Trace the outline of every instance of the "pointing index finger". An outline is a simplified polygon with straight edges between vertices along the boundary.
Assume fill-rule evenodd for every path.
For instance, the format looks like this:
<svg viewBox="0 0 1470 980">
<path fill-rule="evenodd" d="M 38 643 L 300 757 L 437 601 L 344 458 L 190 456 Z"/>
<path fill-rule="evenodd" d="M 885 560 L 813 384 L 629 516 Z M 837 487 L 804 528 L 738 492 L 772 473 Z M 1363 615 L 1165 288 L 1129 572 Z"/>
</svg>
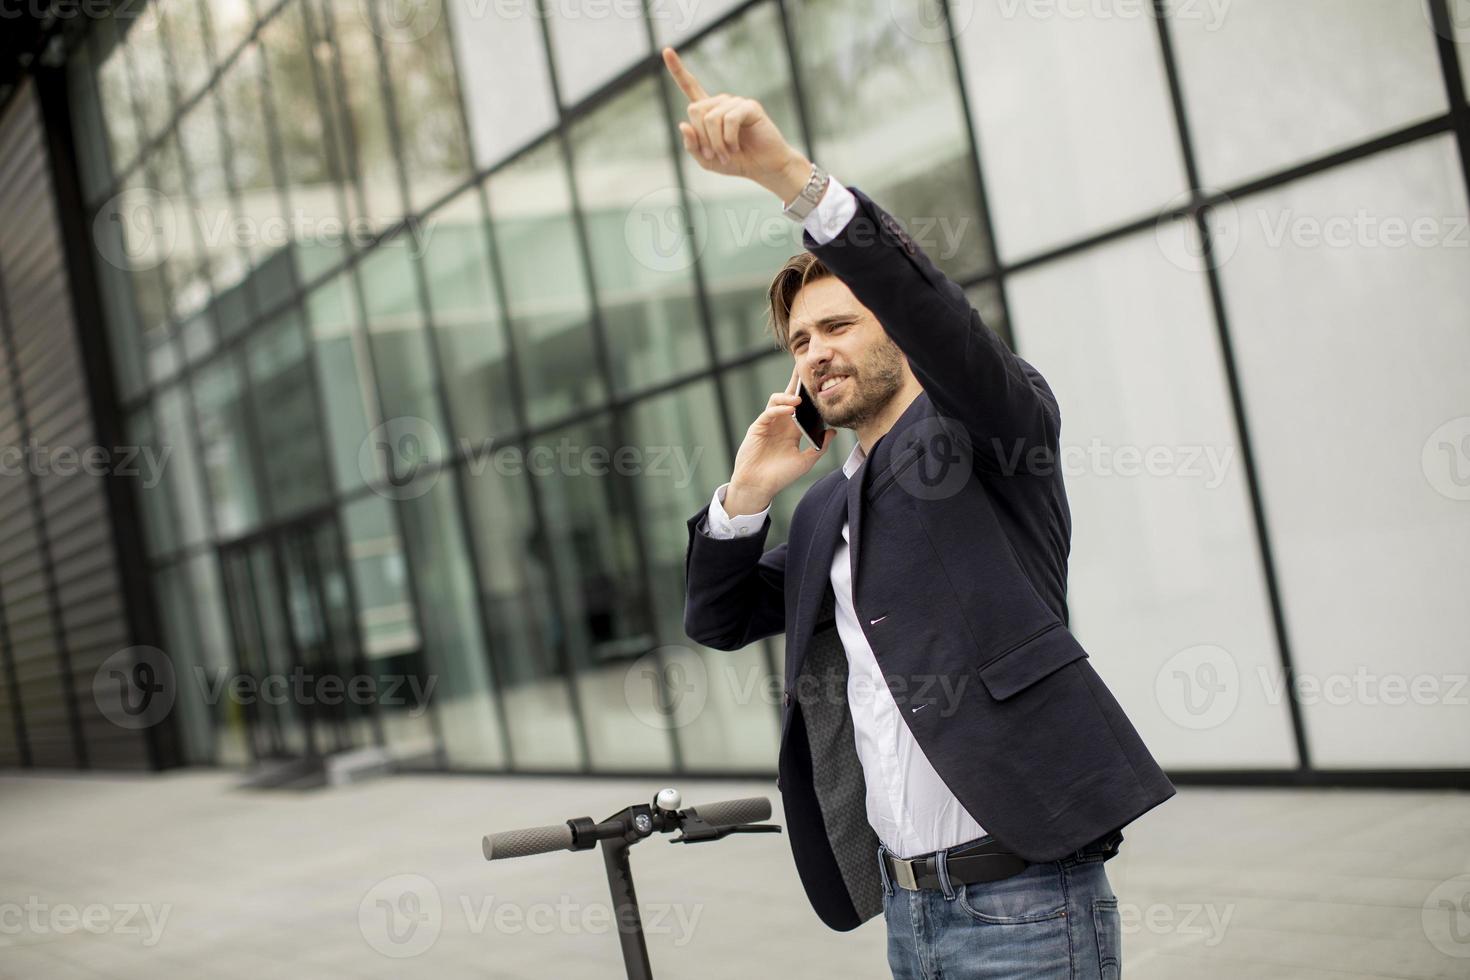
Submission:
<svg viewBox="0 0 1470 980">
<path fill-rule="evenodd" d="M 672 47 L 665 47 L 662 51 L 664 63 L 677 84 L 691 102 L 707 98 L 708 94 L 692 73 L 685 67 L 677 54 Z"/>
<path fill-rule="evenodd" d="M 798 389 L 799 379 L 799 368 L 794 368 L 792 376 L 786 387 L 785 393 L 788 395 L 796 395 Z"/>
</svg>

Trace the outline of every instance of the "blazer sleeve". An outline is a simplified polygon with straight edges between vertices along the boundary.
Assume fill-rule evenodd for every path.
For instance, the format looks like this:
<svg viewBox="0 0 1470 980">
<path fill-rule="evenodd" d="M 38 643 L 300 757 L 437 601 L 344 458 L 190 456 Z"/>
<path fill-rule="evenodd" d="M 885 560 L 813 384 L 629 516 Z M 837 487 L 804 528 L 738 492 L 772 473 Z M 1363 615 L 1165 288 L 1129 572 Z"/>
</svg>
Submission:
<svg viewBox="0 0 1470 980">
<path fill-rule="evenodd" d="M 714 539 L 704 530 L 708 504 L 688 522 L 689 542 L 686 554 L 686 600 L 684 616 L 684 631 L 692 641 L 718 650 L 733 651 L 765 637 L 785 631 L 785 571 L 787 546 L 785 542 L 767 551 L 762 550 L 772 522 L 767 516 L 758 534 L 728 539 Z"/>
<path fill-rule="evenodd" d="M 1055 397 L 1038 371 L 1012 352 L 993 330 L 984 323 L 959 286 L 946 276 L 892 217 L 855 186 L 850 189 L 858 204 L 855 215 L 834 239 L 822 245 L 803 231 L 803 245 L 826 265 L 877 318 L 908 359 L 917 378 L 941 414 L 961 424 L 971 440 L 977 466 L 1000 472 L 1025 471 L 1038 446 L 1053 454 L 1043 461 L 1053 464 L 1059 442 L 1060 416 Z"/>
</svg>

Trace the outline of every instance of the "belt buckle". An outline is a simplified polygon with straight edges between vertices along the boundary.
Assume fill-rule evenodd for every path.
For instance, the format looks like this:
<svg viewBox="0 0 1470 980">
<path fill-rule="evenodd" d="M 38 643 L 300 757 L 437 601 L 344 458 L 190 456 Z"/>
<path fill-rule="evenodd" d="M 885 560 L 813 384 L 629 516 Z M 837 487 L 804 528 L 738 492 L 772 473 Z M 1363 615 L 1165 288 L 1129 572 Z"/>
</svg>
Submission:
<svg viewBox="0 0 1470 980">
<path fill-rule="evenodd" d="M 910 891 L 915 891 L 919 890 L 914 870 L 914 862 L 909 859 L 901 859 L 894 856 L 891 860 L 891 866 L 895 883 Z"/>
</svg>

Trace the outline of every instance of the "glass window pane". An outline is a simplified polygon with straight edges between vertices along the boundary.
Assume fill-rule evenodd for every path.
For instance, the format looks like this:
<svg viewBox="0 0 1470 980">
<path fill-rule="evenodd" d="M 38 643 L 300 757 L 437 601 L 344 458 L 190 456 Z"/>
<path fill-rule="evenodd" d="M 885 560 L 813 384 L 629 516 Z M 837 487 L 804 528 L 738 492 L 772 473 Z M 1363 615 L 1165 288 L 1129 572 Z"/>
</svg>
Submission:
<svg viewBox="0 0 1470 980">
<path fill-rule="evenodd" d="M 212 551 L 186 560 L 184 566 L 197 632 L 198 651 L 196 662 L 207 671 L 210 679 L 233 676 L 236 672 L 233 645 L 216 552 Z M 232 698 L 221 698 L 213 709 L 215 764 L 243 767 L 249 759 L 244 714 L 241 706 Z"/>
<path fill-rule="evenodd" d="M 345 228 L 341 190 L 336 181 L 332 147 L 324 125 L 313 46 L 304 21 L 300 2 L 288 3 L 262 30 L 259 38 L 265 58 L 274 117 L 277 121 L 299 281 L 308 282 L 343 261 Z"/>
<path fill-rule="evenodd" d="M 254 527 L 261 519 L 261 508 L 257 496 L 243 380 L 236 355 L 228 353 L 201 369 L 194 377 L 194 392 L 202 460 L 208 481 L 217 531 L 223 537 L 234 537 Z"/>
<path fill-rule="evenodd" d="M 215 91 L 203 93 L 197 103 L 181 117 L 178 130 L 181 151 L 194 203 L 193 229 L 216 296 L 214 310 L 222 332 L 229 336 L 240 329 L 248 315 L 242 291 L 235 288 L 249 273 L 248 257 L 233 226 L 237 213 L 230 190 L 227 157 L 222 135 L 220 110 Z"/>
<path fill-rule="evenodd" d="M 190 568 L 185 562 L 159 568 L 153 578 L 160 607 L 165 650 L 173 669 L 178 693 L 173 709 L 178 711 L 183 754 L 189 764 L 214 764 L 214 734 L 210 707 L 205 696 L 219 680 L 198 658 L 200 651 L 195 618 L 195 598 L 189 587 Z"/>
<path fill-rule="evenodd" d="M 142 470 L 136 485 L 142 513 L 145 542 L 150 556 L 157 556 L 174 550 L 177 546 L 177 523 L 166 495 L 166 488 L 154 479 L 144 479 Z M 140 458 L 162 459 L 164 449 L 149 407 L 145 406 L 128 417 L 127 428 L 129 442 L 138 449 Z"/>
<path fill-rule="evenodd" d="M 131 165 L 139 149 L 139 137 L 131 96 L 131 82 L 127 65 L 127 52 L 121 29 L 128 24 L 115 17 L 102 21 L 97 28 L 96 48 L 99 64 L 97 84 L 107 131 L 109 149 L 114 173 L 122 173 Z"/>
<path fill-rule="evenodd" d="M 306 305 L 321 382 L 331 465 L 337 487 L 345 492 L 361 486 L 369 479 L 380 479 L 383 474 L 378 457 L 371 453 L 363 454 L 362 449 L 377 418 L 375 394 L 365 341 L 360 332 L 361 319 L 350 273 L 342 273 L 318 288 L 307 298 Z M 364 472 L 365 460 L 369 471 Z"/>
<path fill-rule="evenodd" d="M 167 70 L 166 54 L 160 29 L 160 23 L 153 7 L 149 5 L 141 16 L 133 17 L 127 36 L 128 59 L 134 88 L 134 99 L 144 140 L 153 140 L 167 125 L 175 111 Z"/>
<path fill-rule="evenodd" d="M 399 506 L 424 616 L 424 644 L 428 669 L 437 682 L 432 698 L 450 765 L 474 768 L 501 768 L 506 761 L 478 611 L 471 563 L 454 488 L 454 471 L 443 472 L 428 493 L 404 500 Z"/>
<path fill-rule="evenodd" d="M 691 195 L 696 247 L 706 285 L 719 355 L 723 358 L 758 349 L 774 349 L 774 340 L 766 324 L 768 287 L 777 270 L 791 256 L 802 251 L 801 227 L 780 214 L 780 203 L 769 192 L 749 182 L 710 173 L 688 159 L 680 149 L 680 163 Z M 740 93 L 758 100 L 788 139 L 798 143 L 800 137 L 788 59 L 776 4 L 761 4 L 691 48 L 681 51 L 681 56 L 711 92 Z M 677 131 L 677 122 L 686 121 L 687 100 L 669 78 L 665 83 L 673 116 L 666 124 Z M 649 237 L 660 227 L 645 221 L 642 231 Z"/>
<path fill-rule="evenodd" d="M 519 448 L 511 445 L 468 464 L 466 476 L 469 505 L 492 648 L 497 652 L 497 666 L 517 769 L 578 769 L 582 763 L 572 691 L 567 673 L 568 637 L 556 605 L 555 585 L 545 526 L 538 523 L 530 497 L 530 484 Z"/>
<path fill-rule="evenodd" d="M 262 66 L 259 44 L 251 42 L 223 76 L 217 89 L 224 109 L 230 165 L 237 193 L 236 228 L 242 233 L 255 270 L 250 279 L 258 310 L 276 305 L 291 286 L 288 227 L 270 151 L 269 131 L 261 80 Z"/>
<path fill-rule="evenodd" d="M 440 412 L 433 365 L 415 273 L 406 239 L 400 238 L 369 253 L 359 265 L 365 315 L 386 432 L 382 434 L 392 449 L 396 464 L 417 465 L 422 462 L 441 460 L 455 449 Z"/>
<path fill-rule="evenodd" d="M 421 637 L 408 583 L 408 566 L 388 501 L 371 493 L 342 509 L 348 559 L 358 604 L 359 624 L 369 671 L 379 675 L 422 676 Z M 437 745 L 428 713 L 408 704 L 396 705 L 384 703 L 378 706 L 388 751 L 397 759 L 432 759 Z"/>
<path fill-rule="evenodd" d="M 132 399 L 146 387 L 143 363 L 144 348 L 133 291 L 133 278 L 128 257 L 127 216 L 130 212 L 129 197 L 125 194 L 107 202 L 92 224 L 92 232 L 96 246 L 96 268 L 100 298 L 105 314 L 106 329 L 119 396 L 124 399 Z"/>
<path fill-rule="evenodd" d="M 1221 269 L 1297 673 L 1318 686 L 1304 711 L 1314 763 L 1326 767 L 1463 767 L 1470 763 L 1470 727 L 1447 685 L 1464 672 L 1470 586 L 1470 522 L 1466 518 L 1470 465 L 1465 369 L 1470 362 L 1470 276 L 1465 275 L 1467 205 L 1461 165 L 1452 135 L 1446 133 L 1241 201 L 1240 245 Z"/>
<path fill-rule="evenodd" d="M 194 445 L 188 393 L 183 385 L 176 385 L 157 393 L 154 403 L 158 426 L 159 443 L 168 453 L 166 460 L 159 460 L 163 471 L 155 475 L 171 500 L 179 545 L 189 546 L 202 542 L 206 537 L 208 529 L 204 483 Z"/>
<path fill-rule="evenodd" d="M 918 30 L 894 30 L 895 21 L 901 24 L 938 24 L 944 20 L 937 0 L 797 0 L 790 4 L 795 35 L 803 40 L 797 49 L 815 145 L 814 158 L 846 185 L 859 187 L 903 224 L 917 243 L 942 270 L 961 283 L 993 267 L 992 246 L 984 234 L 974 164 L 949 44 L 935 43 Z"/>
<path fill-rule="evenodd" d="M 171 133 L 163 138 L 147 161 L 147 172 L 156 191 L 156 206 L 171 212 L 165 219 L 165 226 L 172 234 L 159 269 L 168 298 L 168 314 L 176 321 L 187 319 L 207 306 L 210 301 L 210 282 L 203 262 L 202 229 L 187 186 L 175 135 Z"/>
<path fill-rule="evenodd" d="M 307 356 L 300 312 L 292 308 L 262 325 L 247 341 L 246 356 L 252 388 L 251 402 L 264 462 L 263 479 L 274 517 L 280 518 L 327 501 L 332 493 L 320 438 L 314 385 Z"/>
<path fill-rule="evenodd" d="M 316 30 L 331 38 L 331 45 L 322 52 L 321 62 L 334 68 L 330 96 L 334 130 L 347 137 L 342 144 L 350 149 L 346 172 L 356 175 L 358 199 L 350 205 L 353 214 L 361 216 L 369 228 L 382 229 L 401 219 L 405 210 L 384 102 L 377 46 L 366 12 L 368 8 L 355 0 L 320 0 L 311 15 Z"/>
<path fill-rule="evenodd" d="M 174 76 L 181 105 L 186 102 L 208 81 L 211 70 L 208 54 L 209 35 L 208 23 L 198 0 L 154 0 L 154 15 L 160 22 L 169 58 L 172 62 Z"/>
<path fill-rule="evenodd" d="M 1171 0 L 1170 24 L 1202 179 L 1214 186 L 1224 186 L 1289 166 L 1446 111 L 1445 87 L 1435 50 L 1435 36 L 1419 3 L 1396 3 L 1379 0 L 1237 0 L 1217 23 L 1208 13 L 1210 6 Z"/>
<path fill-rule="evenodd" d="M 408 20 L 405 30 L 397 30 L 384 19 L 384 11 L 393 5 L 385 2 L 379 10 L 379 28 L 383 33 L 388 75 L 395 103 L 404 170 L 411 178 L 408 183 L 410 210 L 421 211 L 467 181 L 469 173 L 469 146 L 455 73 L 456 65 L 444 15 Z M 525 91 L 526 79 L 517 77 L 513 82 L 516 93 Z M 522 100 L 505 98 L 501 89 L 503 100 L 519 107 Z M 474 52 L 476 61 L 485 58 L 485 52 Z"/>
<path fill-rule="evenodd" d="M 447 5 L 468 118 L 475 167 L 482 170 L 499 162 L 512 151 L 555 125 L 556 110 L 538 17 L 530 15 L 527 7 L 501 16 L 494 5 L 486 6 L 478 0 L 448 0 Z M 516 98 L 505 98 L 505 93 L 514 91 Z"/>
<path fill-rule="evenodd" d="M 572 131 L 576 181 L 583 212 L 615 385 L 621 391 L 649 387 L 680 373 L 698 369 L 709 364 L 709 349 L 693 294 L 692 266 L 695 261 L 691 241 L 679 226 L 685 215 L 670 154 L 669 136 L 653 78 L 632 86 L 576 123 Z"/>
<path fill-rule="evenodd" d="M 739 5 L 743 0 L 703 0 L 697 4 L 683 5 L 671 3 L 653 3 L 649 5 L 648 14 L 660 45 L 670 44 L 677 45 L 679 41 L 703 28 Z M 709 88 L 706 82 L 707 91 L 713 92 L 735 90 L 723 88 Z"/>
<path fill-rule="evenodd" d="M 473 187 L 436 212 L 424 228 L 422 266 L 427 282 L 429 302 L 457 434 L 474 445 L 517 428 L 505 331 L 498 292 L 491 275 L 488 235 L 479 190 Z"/>
<path fill-rule="evenodd" d="M 1070 14 L 1018 16 L 995 3 L 963 8 L 972 17 L 957 36 L 974 123 L 981 151 L 998 248 L 1007 260 L 1033 254 L 1155 211 L 1187 187 L 1154 17 L 1125 13 L 1148 9 L 1122 0 L 1107 0 Z"/>
<path fill-rule="evenodd" d="M 544 8 L 555 59 L 562 102 L 568 107 L 575 104 L 649 52 L 648 41 L 642 4 L 608 3 L 601 0 L 560 0 Z"/>
<path fill-rule="evenodd" d="M 557 573 L 565 629 L 594 768 L 651 768 L 672 765 L 672 747 L 667 733 L 653 729 L 643 720 L 659 710 L 651 689 L 627 683 L 629 666 L 658 646 L 639 573 L 628 480 L 612 467 L 613 442 L 605 421 L 597 420 L 549 432 L 526 447 L 525 468 L 536 481 L 543 505 L 550 548 Z"/>
<path fill-rule="evenodd" d="M 1063 469 L 1073 521 L 1068 600 L 1073 630 L 1149 745 L 1165 765 L 1204 768 L 1292 767 L 1298 764 L 1286 704 L 1257 679 L 1280 674 L 1280 663 L 1231 405 L 1205 277 L 1171 264 L 1151 231 L 1018 274 L 1006 281 L 1019 351 L 1045 375 L 1061 406 Z M 1220 696 L 1195 685 L 1211 670 L 1232 687 Z"/>
<path fill-rule="evenodd" d="M 208 19 L 213 29 L 215 44 L 215 55 L 220 64 L 226 63 L 246 40 L 255 23 L 255 17 L 252 0 L 202 0 L 208 7 Z"/>
<path fill-rule="evenodd" d="M 629 412 L 628 443 L 641 463 L 632 481 L 642 517 L 658 629 L 664 645 L 662 670 L 644 676 L 663 680 L 670 711 L 665 723 L 674 727 L 686 766 L 696 769 L 758 769 L 771 767 L 777 753 L 779 721 L 772 692 L 780 687 L 778 678 L 773 685 L 764 644 L 756 643 L 734 652 L 713 651 L 689 640 L 683 630 L 688 519 L 706 504 L 715 487 L 728 480 L 732 463 L 722 432 L 714 382 L 704 381 L 638 404 Z M 790 488 L 782 496 L 797 496 Z"/>
<path fill-rule="evenodd" d="M 536 425 L 603 403 L 607 397 L 593 343 L 590 298 L 570 207 L 570 195 L 560 146 L 554 136 L 491 177 L 487 185 L 492 222 L 501 263 L 530 423 Z"/>
</svg>

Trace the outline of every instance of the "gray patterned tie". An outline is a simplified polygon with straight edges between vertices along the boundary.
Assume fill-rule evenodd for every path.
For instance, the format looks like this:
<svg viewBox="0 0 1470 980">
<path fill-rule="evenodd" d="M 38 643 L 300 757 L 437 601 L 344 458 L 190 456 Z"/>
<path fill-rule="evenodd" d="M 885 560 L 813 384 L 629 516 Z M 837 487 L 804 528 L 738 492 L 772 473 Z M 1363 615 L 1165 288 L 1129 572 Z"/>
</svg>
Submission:
<svg viewBox="0 0 1470 980">
<path fill-rule="evenodd" d="M 803 677 L 796 686 L 810 746 L 814 787 L 832 851 L 860 922 L 864 922 L 883 911 L 883 896 L 877 861 L 878 838 L 867 820 L 864 777 L 855 747 L 853 721 L 847 698 L 848 660 L 835 624 L 835 596 L 829 582 L 801 670 Z"/>
</svg>

